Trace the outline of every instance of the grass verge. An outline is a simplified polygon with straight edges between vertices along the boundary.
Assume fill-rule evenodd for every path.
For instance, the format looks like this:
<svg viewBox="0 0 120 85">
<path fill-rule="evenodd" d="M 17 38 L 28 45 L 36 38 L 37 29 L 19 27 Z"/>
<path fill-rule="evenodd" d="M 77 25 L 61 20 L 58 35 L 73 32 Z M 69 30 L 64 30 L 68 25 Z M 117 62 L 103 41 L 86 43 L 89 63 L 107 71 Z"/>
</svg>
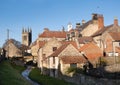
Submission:
<svg viewBox="0 0 120 85">
<path fill-rule="evenodd" d="M 0 64 L 0 85 L 30 85 L 30 83 L 29 83 L 21 76 L 21 72 L 25 69 L 24 67 L 15 65 L 10 63 L 10 61 L 6 60 L 8 61 L 2 61 Z"/>
<path fill-rule="evenodd" d="M 43 75 L 41 75 L 39 69 L 38 68 L 34 68 L 30 73 L 29 76 L 31 79 L 37 82 L 41 85 L 74 85 L 76 84 L 69 83 L 63 80 L 57 79 L 49 76 Z"/>
</svg>

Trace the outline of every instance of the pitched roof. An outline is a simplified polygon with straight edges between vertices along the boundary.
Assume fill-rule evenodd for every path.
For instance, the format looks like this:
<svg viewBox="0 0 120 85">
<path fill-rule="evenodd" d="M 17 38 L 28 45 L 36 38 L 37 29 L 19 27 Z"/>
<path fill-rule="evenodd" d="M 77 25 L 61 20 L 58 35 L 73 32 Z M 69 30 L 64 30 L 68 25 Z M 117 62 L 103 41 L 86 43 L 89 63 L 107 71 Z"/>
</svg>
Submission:
<svg viewBox="0 0 120 85">
<path fill-rule="evenodd" d="M 50 56 L 54 57 L 52 56 L 58 56 L 68 45 L 69 44 L 65 44 L 63 45 L 59 48 L 53 53 L 48 57 L 52 57 Z"/>
<path fill-rule="evenodd" d="M 107 26 L 99 30 L 92 35 L 92 37 L 100 35 L 113 26 L 114 25 L 111 25 Z"/>
<path fill-rule="evenodd" d="M 61 41 L 62 45 L 68 44 L 72 44 L 76 49 L 78 49 L 77 44 L 75 41 Z"/>
<path fill-rule="evenodd" d="M 43 33 L 39 35 L 39 37 L 50 38 L 56 37 L 57 38 L 66 38 L 66 32 L 64 31 L 51 31 L 47 30 L 49 31 L 44 31 Z"/>
<path fill-rule="evenodd" d="M 113 40 L 118 41 L 120 41 L 120 32 L 111 32 L 109 33 Z"/>
<path fill-rule="evenodd" d="M 77 45 L 75 41 L 61 41 L 62 45 L 61 47 L 60 47 L 49 56 L 49 57 L 54 56 L 58 56 L 69 44 L 73 45 L 77 50 Z"/>
<path fill-rule="evenodd" d="M 80 26 L 80 28 L 84 29 L 85 28 L 90 24 L 92 23 L 92 20 L 89 20 L 89 21 Z"/>
<path fill-rule="evenodd" d="M 78 38 L 78 40 L 80 44 L 84 44 L 86 42 L 92 42 L 93 40 L 93 38 L 91 37 L 82 37 Z"/>
<path fill-rule="evenodd" d="M 88 43 L 81 47 L 79 51 L 82 52 L 84 52 L 87 58 L 90 59 L 95 59 L 95 58 L 103 56 L 102 50 L 95 44 L 92 42 L 93 43 Z"/>
<path fill-rule="evenodd" d="M 79 63 L 85 63 L 86 61 L 86 59 L 82 56 L 63 56 L 61 57 L 60 58 L 64 64 Z"/>
</svg>

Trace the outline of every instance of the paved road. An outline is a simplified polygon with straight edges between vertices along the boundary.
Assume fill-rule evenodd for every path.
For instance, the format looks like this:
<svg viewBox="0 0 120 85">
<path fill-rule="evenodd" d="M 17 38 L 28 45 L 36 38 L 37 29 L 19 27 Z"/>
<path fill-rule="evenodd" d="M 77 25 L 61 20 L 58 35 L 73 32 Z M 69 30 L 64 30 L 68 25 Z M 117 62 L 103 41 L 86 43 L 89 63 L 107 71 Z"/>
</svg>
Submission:
<svg viewBox="0 0 120 85">
<path fill-rule="evenodd" d="M 32 69 L 32 67 L 30 66 L 28 66 L 27 69 L 22 72 L 22 76 L 26 79 L 33 85 L 41 85 L 33 81 L 28 77 L 30 72 Z"/>
</svg>

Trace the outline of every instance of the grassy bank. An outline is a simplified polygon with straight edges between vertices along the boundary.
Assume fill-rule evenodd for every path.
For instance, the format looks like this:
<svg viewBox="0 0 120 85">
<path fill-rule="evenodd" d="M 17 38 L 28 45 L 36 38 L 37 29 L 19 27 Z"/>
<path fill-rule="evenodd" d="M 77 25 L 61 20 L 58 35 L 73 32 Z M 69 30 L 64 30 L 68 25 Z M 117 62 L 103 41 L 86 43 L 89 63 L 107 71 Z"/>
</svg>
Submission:
<svg viewBox="0 0 120 85">
<path fill-rule="evenodd" d="M 36 69 L 33 69 L 30 73 L 29 77 L 33 80 L 37 82 L 41 85 L 74 85 L 74 84 L 66 82 L 67 81 L 57 79 L 55 78 L 43 75 L 41 75 L 39 69 L 35 68 Z"/>
<path fill-rule="evenodd" d="M 0 85 L 29 85 L 31 84 L 27 82 L 21 75 L 21 73 L 25 68 L 21 66 L 17 66 L 13 64 L 12 64 L 8 61 L 4 61 L 0 63 Z"/>
</svg>

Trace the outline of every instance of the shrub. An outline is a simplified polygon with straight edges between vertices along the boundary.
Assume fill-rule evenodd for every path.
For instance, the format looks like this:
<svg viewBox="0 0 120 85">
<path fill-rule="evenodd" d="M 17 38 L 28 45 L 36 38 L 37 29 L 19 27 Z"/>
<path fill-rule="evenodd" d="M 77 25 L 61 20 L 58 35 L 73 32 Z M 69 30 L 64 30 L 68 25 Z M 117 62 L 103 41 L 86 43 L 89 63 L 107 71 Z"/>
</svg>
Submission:
<svg viewBox="0 0 120 85">
<path fill-rule="evenodd" d="M 106 66 L 107 64 L 107 60 L 104 59 L 106 58 L 100 57 L 98 62 L 99 66 Z"/>
<path fill-rule="evenodd" d="M 69 67 L 67 71 L 67 73 L 72 73 L 70 72 L 77 73 L 83 73 L 83 69 L 73 67 Z"/>
</svg>

